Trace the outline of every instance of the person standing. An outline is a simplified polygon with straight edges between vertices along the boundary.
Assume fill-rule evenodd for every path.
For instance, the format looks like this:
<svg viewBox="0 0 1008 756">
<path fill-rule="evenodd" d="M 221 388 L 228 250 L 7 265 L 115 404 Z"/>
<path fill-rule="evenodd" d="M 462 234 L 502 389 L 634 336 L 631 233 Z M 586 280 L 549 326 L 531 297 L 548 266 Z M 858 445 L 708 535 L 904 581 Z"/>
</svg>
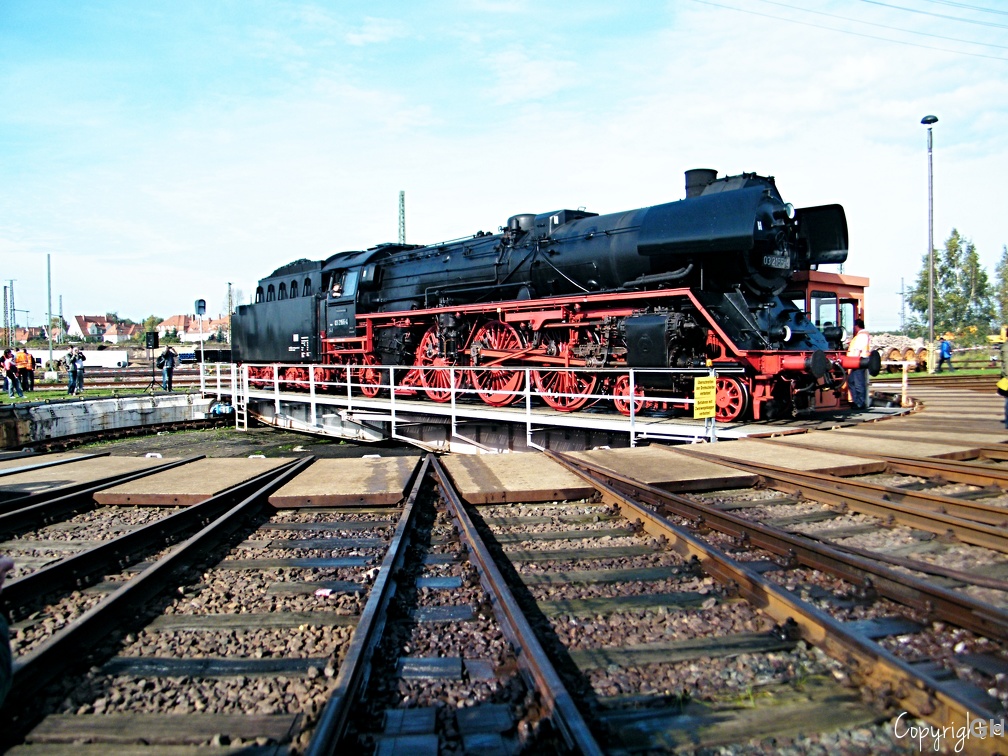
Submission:
<svg viewBox="0 0 1008 756">
<path fill-rule="evenodd" d="M 850 392 L 852 405 L 857 409 L 865 409 L 867 405 L 867 368 L 858 368 L 848 371 L 848 387 Z M 854 325 L 854 334 L 848 347 L 847 356 L 860 358 L 869 356 L 870 350 L 871 334 L 866 330 L 863 319 L 856 319 Z"/>
<path fill-rule="evenodd" d="M 66 367 L 68 375 L 67 394 L 71 396 L 74 392 L 76 383 L 76 372 L 73 348 L 69 348 L 67 355 L 63 358 L 63 362 Z"/>
<path fill-rule="evenodd" d="M 9 397 L 13 399 L 16 391 L 19 398 L 24 398 L 24 394 L 19 380 L 16 359 L 11 349 L 5 349 L 3 356 L 3 371 L 7 381 Z"/>
<path fill-rule="evenodd" d="M 26 348 L 22 347 L 21 351 L 16 354 L 16 361 L 20 383 L 24 391 L 32 391 L 34 382 L 34 358 L 28 353 Z"/>
<path fill-rule="evenodd" d="M 952 364 L 952 349 L 951 344 L 946 338 L 942 337 L 939 344 L 939 360 L 936 372 L 942 372 L 943 363 L 948 362 L 950 372 L 954 372 L 954 368 Z"/>
<path fill-rule="evenodd" d="M 83 393 L 84 372 L 84 364 L 86 357 L 82 349 L 77 347 L 74 354 L 75 378 L 75 382 L 74 393 L 79 395 Z"/>
<path fill-rule="evenodd" d="M 167 345 L 157 361 L 162 370 L 162 388 L 166 391 L 171 392 L 174 370 L 178 363 L 178 356 L 173 347 Z"/>
<path fill-rule="evenodd" d="M 1002 342 L 1000 351 L 1001 365 L 1001 378 L 1008 378 L 1008 338 Z M 1005 428 L 1008 429 L 1008 396 L 1005 399 L 1005 416 L 1004 418 Z"/>
</svg>

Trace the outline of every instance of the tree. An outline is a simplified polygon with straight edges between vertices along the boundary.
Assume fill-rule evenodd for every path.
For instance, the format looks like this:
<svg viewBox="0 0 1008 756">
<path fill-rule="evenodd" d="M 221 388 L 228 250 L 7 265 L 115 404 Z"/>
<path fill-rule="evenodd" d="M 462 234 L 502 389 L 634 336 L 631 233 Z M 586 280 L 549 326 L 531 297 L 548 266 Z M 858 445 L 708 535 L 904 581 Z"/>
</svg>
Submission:
<svg viewBox="0 0 1008 756">
<path fill-rule="evenodd" d="M 934 290 L 934 325 L 936 334 L 964 332 L 972 328 L 985 334 L 989 332 L 994 313 L 991 285 L 973 243 L 953 229 L 943 248 L 935 251 Z M 929 289 L 928 270 L 928 255 L 922 259 L 922 267 L 909 299 L 911 309 L 920 315 L 920 319 L 914 319 L 910 330 L 926 334 Z"/>
<path fill-rule="evenodd" d="M 996 269 L 996 282 L 994 295 L 998 319 L 1000 325 L 1008 324 L 1008 245 L 1003 245 L 1002 255 Z"/>
</svg>

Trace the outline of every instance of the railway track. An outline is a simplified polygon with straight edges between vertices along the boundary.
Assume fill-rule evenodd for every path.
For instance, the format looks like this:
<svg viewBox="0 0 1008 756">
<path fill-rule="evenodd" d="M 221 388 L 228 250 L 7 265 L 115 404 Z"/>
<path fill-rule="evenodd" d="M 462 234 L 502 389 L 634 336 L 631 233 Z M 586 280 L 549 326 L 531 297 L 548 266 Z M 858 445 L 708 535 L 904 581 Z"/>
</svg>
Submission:
<svg viewBox="0 0 1008 756">
<path fill-rule="evenodd" d="M 287 462 L 195 503 L 180 499 L 165 482 L 198 462 L 190 459 L 178 468 L 76 496 L 78 505 L 46 512 L 41 501 L 6 513 L 33 510 L 32 518 L 6 521 L 4 548 L 22 548 L 15 560 L 47 559 L 21 570 L 1 597 L 14 622 L 17 663 L 13 692 L 1 714 L 4 745 L 15 753 L 151 745 L 163 748 L 254 748 L 265 752 L 514 753 L 539 750 L 599 753 L 776 745 L 899 752 L 915 745 L 893 736 L 894 721 L 941 724 L 1003 718 L 1005 606 L 991 597 L 1004 591 L 993 574 L 950 574 L 948 553 L 934 552 L 934 570 L 914 572 L 845 547 L 825 532 L 860 526 L 846 522 L 813 534 L 808 528 L 847 515 L 820 499 L 850 483 L 844 495 L 883 499 L 897 490 L 910 499 L 889 504 L 924 509 L 920 495 L 990 509 L 1004 472 L 989 462 L 893 459 L 867 479 L 791 480 L 775 469 L 756 471 L 760 486 L 673 494 L 551 454 L 580 484 L 473 503 L 433 456 L 418 465 L 372 461 L 363 473 L 341 460 Z M 96 501 L 160 479 L 143 502 L 102 507 Z M 973 753 L 1004 751 L 1004 737 L 970 740 Z M 871 532 L 907 530 L 887 513 Z M 932 532 L 914 525 L 914 543 L 944 542 Z M 998 565 L 1003 552 L 983 546 Z M 392 484 L 375 484 L 383 469 Z"/>
</svg>

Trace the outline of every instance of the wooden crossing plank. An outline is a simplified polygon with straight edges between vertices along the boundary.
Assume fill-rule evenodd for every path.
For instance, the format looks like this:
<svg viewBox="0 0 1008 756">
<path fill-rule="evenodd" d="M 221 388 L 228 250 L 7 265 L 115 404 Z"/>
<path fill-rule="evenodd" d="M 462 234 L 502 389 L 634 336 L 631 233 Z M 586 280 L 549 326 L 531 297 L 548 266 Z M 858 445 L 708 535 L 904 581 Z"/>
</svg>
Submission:
<svg viewBox="0 0 1008 756">
<path fill-rule="evenodd" d="M 381 506 L 396 504 L 403 499 L 406 486 L 419 461 L 419 456 L 398 456 L 394 457 L 347 459 L 320 459 L 269 497 L 270 505 L 278 508 L 291 507 L 328 507 L 342 505 L 358 505 Z"/>
<path fill-rule="evenodd" d="M 0 480 L 0 498 L 5 498 L 42 493 L 67 486 L 83 484 L 117 475 L 123 475 L 137 472 L 178 460 L 137 457 L 104 456 L 87 459 L 50 468 L 44 468 L 3 476 Z M 180 471 L 189 469 L 196 461 L 175 469 Z"/>
<path fill-rule="evenodd" d="M 782 447 L 775 441 L 784 439 L 744 439 L 728 443 L 707 444 L 702 449 L 703 453 L 741 462 L 750 462 L 756 464 L 769 464 L 803 472 L 827 472 L 837 475 L 857 475 L 884 471 L 885 463 L 879 460 L 856 456 L 850 453 L 841 453 L 827 445 L 823 450 L 800 448 L 803 440 L 829 434 L 818 432 L 784 437 L 790 440 L 789 447 Z"/>
<path fill-rule="evenodd" d="M 772 464 L 781 464 L 798 452 L 796 445 L 814 446 L 828 452 L 852 455 L 865 448 L 866 440 L 864 436 L 842 429 L 776 438 L 766 443 L 779 445 L 780 449 L 776 453 L 777 462 L 767 459 Z M 968 457 L 975 444 L 958 444 L 936 443 L 926 440 L 914 440 L 906 435 L 878 442 L 878 450 L 893 456 L 926 457 Z M 928 439 L 926 433 L 917 438 Z"/>
<path fill-rule="evenodd" d="M 748 487 L 757 483 L 757 476 L 712 462 L 677 453 L 671 448 L 656 444 L 644 447 L 613 449 L 602 449 L 568 454 L 574 460 L 587 462 L 653 486 L 676 492 Z M 705 445 L 704 450 L 720 446 L 735 446 L 743 441 L 734 441 L 730 443 Z"/>
<path fill-rule="evenodd" d="M 512 502 L 524 503 L 585 498 L 594 495 L 595 489 L 581 478 L 550 459 L 539 455 L 524 454 L 474 455 L 456 455 L 445 457 L 441 461 L 463 498 L 471 504 L 482 504 Z"/>
<path fill-rule="evenodd" d="M 233 458 L 204 458 L 188 464 L 97 492 L 94 497 L 96 502 L 105 505 L 150 505 L 155 506 L 196 504 L 222 491 L 251 479 L 290 461 L 282 458 L 269 459 Z"/>
</svg>

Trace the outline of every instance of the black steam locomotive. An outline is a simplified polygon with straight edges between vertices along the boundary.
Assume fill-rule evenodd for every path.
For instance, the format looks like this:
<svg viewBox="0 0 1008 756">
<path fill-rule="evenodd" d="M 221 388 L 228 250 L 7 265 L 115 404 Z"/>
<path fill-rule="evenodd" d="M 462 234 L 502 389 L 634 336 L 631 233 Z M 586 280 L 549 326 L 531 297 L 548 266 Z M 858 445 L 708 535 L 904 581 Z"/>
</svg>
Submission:
<svg viewBox="0 0 1008 756">
<path fill-rule="evenodd" d="M 468 389 L 489 405 L 502 406 L 517 400 L 524 390 L 526 368 L 540 400 L 559 411 L 574 411 L 605 393 L 620 412 L 641 411 L 657 396 L 672 404 L 690 398 L 694 377 L 717 369 L 717 413 L 720 420 L 777 416 L 782 413 L 842 406 L 846 401 L 846 370 L 868 366 L 839 352 L 842 328 L 820 327 L 782 294 L 795 273 L 846 260 L 848 244 L 845 214 L 839 204 L 799 209 L 781 199 L 773 178 L 745 174 L 717 179 L 715 171 L 703 169 L 686 173 L 686 199 L 605 216 L 576 209 L 511 216 L 501 231 L 428 246 L 384 244 L 364 251 L 341 252 L 324 261 L 300 260 L 281 267 L 259 283 L 253 304 L 239 307 L 231 322 L 234 360 L 250 363 L 281 363 L 279 378 L 289 387 L 307 387 L 307 364 L 321 364 L 322 384 L 356 383 L 366 395 L 375 395 L 389 383 L 387 365 L 410 367 L 395 385 L 439 401 L 450 400 L 452 386 Z M 273 365 L 249 365 L 253 382 L 273 380 Z M 628 368 L 649 368 L 630 381 Z"/>
</svg>

